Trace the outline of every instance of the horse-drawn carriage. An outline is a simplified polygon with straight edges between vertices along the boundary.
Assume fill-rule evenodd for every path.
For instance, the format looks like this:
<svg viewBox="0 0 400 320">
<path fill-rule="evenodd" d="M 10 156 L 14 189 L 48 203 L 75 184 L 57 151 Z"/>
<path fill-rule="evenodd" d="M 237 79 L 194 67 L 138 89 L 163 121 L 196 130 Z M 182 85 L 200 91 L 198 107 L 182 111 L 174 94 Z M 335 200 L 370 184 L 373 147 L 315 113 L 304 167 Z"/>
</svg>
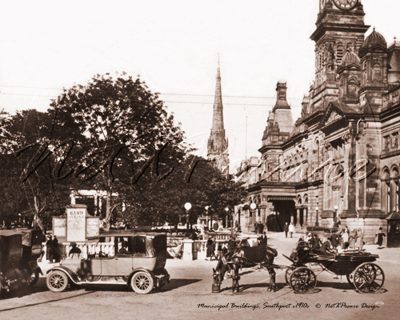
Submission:
<svg viewBox="0 0 400 320">
<path fill-rule="evenodd" d="M 232 276 L 232 292 L 239 292 L 239 268 L 259 266 L 268 270 L 270 277 L 270 283 L 267 291 L 276 291 L 275 278 L 275 268 L 287 269 L 285 275 L 286 283 L 297 293 L 306 293 L 312 291 L 315 287 L 317 283 L 317 276 L 313 270 L 315 266 L 323 269 L 320 271 L 327 271 L 336 275 L 345 276 L 350 284 L 360 293 L 374 293 L 378 291 L 382 288 L 384 281 L 384 272 L 378 265 L 374 263 L 380 256 L 359 250 L 350 250 L 342 253 L 324 254 L 311 250 L 309 243 L 305 242 L 303 245 L 298 245 L 294 251 L 293 256 L 289 257 L 282 255 L 292 262 L 292 265 L 288 266 L 274 264 L 274 259 L 277 255 L 277 251 L 265 245 L 261 245 L 254 247 L 240 247 L 226 256 L 221 258 L 213 272 L 213 276 L 214 280 L 212 288 L 212 292 L 220 292 L 220 287 L 226 273 L 231 270 Z"/>
<path fill-rule="evenodd" d="M 285 275 L 286 282 L 296 293 L 305 293 L 314 289 L 317 283 L 317 279 L 313 267 L 320 267 L 323 271 L 327 271 L 339 276 L 346 276 L 348 282 L 360 293 L 374 293 L 382 288 L 384 281 L 384 272 L 378 265 L 374 263 L 379 257 L 378 255 L 369 253 L 362 250 L 350 250 L 340 253 L 327 254 L 311 250 L 310 246 L 307 242 L 303 242 L 303 245 L 299 244 L 296 249 L 294 259 L 283 255 L 293 263 L 287 269 Z"/>
</svg>

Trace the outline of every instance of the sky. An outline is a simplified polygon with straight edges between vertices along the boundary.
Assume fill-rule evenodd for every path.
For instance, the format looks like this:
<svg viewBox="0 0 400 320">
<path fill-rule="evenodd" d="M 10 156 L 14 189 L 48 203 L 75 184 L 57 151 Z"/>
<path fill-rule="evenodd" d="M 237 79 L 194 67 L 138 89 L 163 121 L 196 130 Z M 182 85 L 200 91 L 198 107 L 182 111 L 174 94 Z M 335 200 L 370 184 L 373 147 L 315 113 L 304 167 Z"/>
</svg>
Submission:
<svg viewBox="0 0 400 320">
<path fill-rule="evenodd" d="M 246 158 L 260 155 L 259 150 L 268 115 L 276 100 L 276 82 L 286 80 L 288 88 L 287 96 L 295 121 L 300 115 L 302 97 L 308 93 L 310 85 L 314 78 L 314 42 L 309 38 L 315 29 L 320 0 L 257 0 L 237 1 L 233 0 L 193 1 L 156 0 L 70 1 L 18 1 L 0 0 L 0 108 L 13 114 L 16 110 L 33 109 L 44 111 L 48 109 L 50 101 L 60 95 L 63 88 L 69 88 L 76 84 L 86 84 L 95 74 L 125 72 L 135 78 L 139 75 L 152 92 L 157 92 L 186 134 L 189 144 L 198 149 L 197 154 L 207 157 L 207 140 L 210 134 L 218 61 L 219 57 L 221 71 L 225 129 L 229 142 L 231 172 Z M 364 6 L 366 24 L 376 28 L 390 45 L 396 35 L 400 40 L 400 0 L 361 0 Z"/>
</svg>

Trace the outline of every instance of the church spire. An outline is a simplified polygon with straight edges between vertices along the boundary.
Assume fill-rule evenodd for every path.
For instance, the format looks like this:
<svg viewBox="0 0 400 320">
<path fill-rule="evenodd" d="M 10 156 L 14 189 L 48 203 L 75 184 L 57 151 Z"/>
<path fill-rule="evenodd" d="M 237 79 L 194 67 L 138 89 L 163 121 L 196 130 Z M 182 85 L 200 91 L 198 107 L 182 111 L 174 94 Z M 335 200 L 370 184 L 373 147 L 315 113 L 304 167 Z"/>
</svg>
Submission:
<svg viewBox="0 0 400 320">
<path fill-rule="evenodd" d="M 217 131 L 224 131 L 223 112 L 222 96 L 221 83 L 220 68 L 219 57 L 218 60 L 218 64 L 216 82 L 216 87 L 214 100 L 213 111 L 213 115 L 212 130 Z"/>
<path fill-rule="evenodd" d="M 222 99 L 221 80 L 220 69 L 219 56 L 218 59 L 218 64 L 216 81 L 216 85 L 213 109 L 213 114 L 212 127 L 210 136 L 208 140 L 208 150 L 207 155 L 208 159 L 214 161 L 216 166 L 222 171 L 226 171 L 229 172 L 228 147 L 228 142 L 225 137 L 225 133 L 223 117 L 223 108 Z"/>
</svg>

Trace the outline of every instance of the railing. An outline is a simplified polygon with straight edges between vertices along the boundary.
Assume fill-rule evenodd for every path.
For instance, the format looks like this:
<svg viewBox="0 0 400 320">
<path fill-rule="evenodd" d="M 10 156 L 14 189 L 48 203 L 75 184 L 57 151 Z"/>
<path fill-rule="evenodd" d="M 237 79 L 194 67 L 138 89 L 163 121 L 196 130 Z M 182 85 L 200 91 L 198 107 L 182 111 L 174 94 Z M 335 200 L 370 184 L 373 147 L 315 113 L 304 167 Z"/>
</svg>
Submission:
<svg viewBox="0 0 400 320">
<path fill-rule="evenodd" d="M 77 243 L 77 248 L 81 249 L 81 257 L 86 259 L 90 255 L 99 255 L 100 252 L 109 256 L 115 256 L 115 250 L 114 243 L 110 242 L 106 243 L 94 242 L 90 242 L 88 243 Z M 59 243 L 58 248 L 60 255 L 61 260 L 66 258 L 72 247 L 69 243 Z M 44 259 L 46 259 L 46 255 L 47 251 L 46 243 L 42 243 L 44 254 Z"/>
<path fill-rule="evenodd" d="M 86 259 L 90 255 L 99 255 L 100 252 L 109 256 L 115 256 L 115 247 L 113 242 L 87 242 L 85 243 L 77 243 L 77 247 L 81 250 L 81 257 Z M 207 240 L 194 240 L 192 249 L 193 253 L 193 259 L 204 259 L 206 256 L 207 247 L 206 246 Z M 215 256 L 217 255 L 218 244 L 227 245 L 229 239 L 230 233 L 215 232 L 209 234 L 216 239 Z M 59 243 L 58 247 L 60 255 L 61 260 L 66 258 L 72 247 L 70 243 L 64 242 L 66 243 Z M 179 238 L 181 239 L 170 239 L 168 248 L 176 248 L 176 251 L 183 250 L 183 242 L 188 241 L 188 239 Z M 44 256 L 44 260 L 46 260 L 46 243 L 43 243 Z M 249 239 L 251 243 L 255 239 L 250 239 Z M 183 255 L 183 251 L 182 254 L 177 256 L 181 257 Z M 175 251 L 174 249 L 171 251 Z"/>
</svg>

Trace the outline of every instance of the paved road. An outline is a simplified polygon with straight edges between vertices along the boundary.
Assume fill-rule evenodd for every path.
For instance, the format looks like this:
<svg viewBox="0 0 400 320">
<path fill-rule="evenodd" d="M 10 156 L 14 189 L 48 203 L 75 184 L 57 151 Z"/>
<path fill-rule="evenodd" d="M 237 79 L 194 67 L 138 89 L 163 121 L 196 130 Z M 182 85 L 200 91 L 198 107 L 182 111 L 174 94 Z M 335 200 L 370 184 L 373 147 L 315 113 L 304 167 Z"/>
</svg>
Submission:
<svg viewBox="0 0 400 320">
<path fill-rule="evenodd" d="M 241 270 L 241 293 L 233 294 L 230 290 L 231 280 L 225 280 L 222 285 L 222 293 L 211 294 L 212 276 L 212 268 L 216 266 L 216 261 L 192 261 L 168 260 L 167 268 L 172 278 L 171 283 L 165 286 L 162 291 L 146 295 L 137 295 L 124 286 L 107 286 L 97 287 L 89 286 L 56 294 L 47 290 L 43 279 L 30 291 L 16 292 L 0 301 L 0 319 L 152 319 L 267 319 L 286 319 L 290 317 L 297 319 L 333 319 L 340 317 L 344 319 L 396 319 L 399 308 L 398 296 L 400 292 L 400 276 L 397 270 L 400 259 L 400 248 L 379 250 L 374 246 L 367 246 L 367 251 L 381 255 L 378 263 L 384 271 L 386 276 L 384 288 L 379 293 L 366 295 L 355 292 L 345 278 L 337 279 L 327 272 L 317 273 L 318 283 L 314 293 L 301 295 L 294 293 L 285 283 L 283 270 L 277 270 L 278 291 L 274 293 L 267 292 L 268 280 L 268 273 L 262 270 L 246 269 Z M 281 253 L 288 255 L 298 239 L 286 239 L 280 234 L 272 234 L 269 239 L 269 244 L 280 251 L 275 263 L 282 265 L 289 265 L 289 261 L 284 258 Z"/>
</svg>

